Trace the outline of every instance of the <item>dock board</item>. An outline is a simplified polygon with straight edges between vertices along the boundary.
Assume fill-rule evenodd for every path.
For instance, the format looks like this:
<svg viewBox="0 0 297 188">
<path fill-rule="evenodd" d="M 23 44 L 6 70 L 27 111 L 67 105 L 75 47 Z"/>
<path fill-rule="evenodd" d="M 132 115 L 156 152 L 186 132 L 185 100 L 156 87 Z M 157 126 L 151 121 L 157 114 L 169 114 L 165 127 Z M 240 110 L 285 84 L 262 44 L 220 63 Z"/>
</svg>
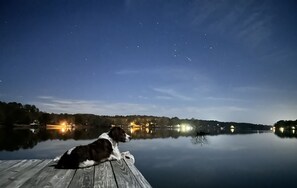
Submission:
<svg viewBox="0 0 297 188">
<path fill-rule="evenodd" d="M 123 159 L 119 161 L 108 161 L 92 167 L 77 169 L 55 169 L 53 165 L 57 164 L 51 159 L 41 160 L 35 160 L 0 160 L 0 187 L 17 187 L 26 188 L 39 187 L 75 188 L 79 187 L 94 188 L 117 187 L 122 188 L 127 187 L 143 188 L 152 187 L 129 159 Z"/>
</svg>

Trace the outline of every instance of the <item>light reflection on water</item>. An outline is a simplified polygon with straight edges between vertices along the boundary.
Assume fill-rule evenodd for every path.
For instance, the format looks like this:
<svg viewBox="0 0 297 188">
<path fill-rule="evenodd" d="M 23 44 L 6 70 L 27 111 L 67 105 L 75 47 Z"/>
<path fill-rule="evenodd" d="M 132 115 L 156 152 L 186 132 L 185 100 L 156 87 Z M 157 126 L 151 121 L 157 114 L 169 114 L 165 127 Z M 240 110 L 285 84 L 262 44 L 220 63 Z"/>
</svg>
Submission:
<svg viewBox="0 0 297 188">
<path fill-rule="evenodd" d="M 230 132 L 223 134 L 202 135 L 195 132 L 180 132 L 175 129 L 145 129 L 143 130 L 130 130 L 134 138 L 131 142 L 120 144 L 120 151 L 130 151 L 136 158 L 136 166 L 154 187 L 293 187 L 297 173 L 295 169 L 297 168 L 297 140 L 295 136 L 279 135 L 272 132 L 268 132 L 260 134 L 233 134 Z M 34 131 L 26 129 L 22 130 L 7 132 L 0 131 L 0 159 L 46 158 L 52 158 L 63 153 L 66 150 L 74 146 L 89 143 L 97 138 L 99 134 L 107 130 L 98 129 L 94 130 L 85 129 L 65 130 L 67 131 L 55 130 L 38 130 Z M 283 139 L 285 137 L 292 137 Z"/>
</svg>

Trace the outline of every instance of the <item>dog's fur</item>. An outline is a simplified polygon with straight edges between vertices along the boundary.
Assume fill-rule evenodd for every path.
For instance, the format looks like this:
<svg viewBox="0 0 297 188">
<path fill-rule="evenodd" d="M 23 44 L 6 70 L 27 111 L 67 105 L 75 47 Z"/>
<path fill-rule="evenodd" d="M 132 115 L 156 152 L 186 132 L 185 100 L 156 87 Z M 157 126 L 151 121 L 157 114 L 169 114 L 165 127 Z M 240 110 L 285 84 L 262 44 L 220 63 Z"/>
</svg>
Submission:
<svg viewBox="0 0 297 188">
<path fill-rule="evenodd" d="M 91 166 L 108 160 L 119 160 L 123 157 L 118 148 L 118 142 L 126 142 L 130 140 L 130 136 L 126 134 L 122 128 L 118 127 L 113 127 L 108 133 L 104 133 L 94 142 L 87 145 L 77 146 L 68 150 L 62 155 L 57 164 L 55 168 L 68 169 L 74 169 Z"/>
</svg>

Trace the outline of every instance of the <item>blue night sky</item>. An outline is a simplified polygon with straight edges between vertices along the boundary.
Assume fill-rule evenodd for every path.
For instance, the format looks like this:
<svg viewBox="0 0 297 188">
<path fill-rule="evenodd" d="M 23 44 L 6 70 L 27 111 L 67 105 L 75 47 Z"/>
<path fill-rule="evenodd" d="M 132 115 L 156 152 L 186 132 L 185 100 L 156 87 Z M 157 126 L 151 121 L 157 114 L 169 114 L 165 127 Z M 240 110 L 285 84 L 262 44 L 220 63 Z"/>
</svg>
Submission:
<svg viewBox="0 0 297 188">
<path fill-rule="evenodd" d="M 25 104 L 35 104 L 41 111 L 60 113 L 91 113 L 101 115 L 150 115 L 225 121 L 231 121 L 272 124 L 281 119 L 297 119 L 297 1 L 261 0 L 186 0 L 182 1 L 148 0 L 107 0 L 97 1 L 29 0 L 23 1 L 1 0 L 0 5 L 0 100 L 6 102 L 16 101 Z"/>
</svg>

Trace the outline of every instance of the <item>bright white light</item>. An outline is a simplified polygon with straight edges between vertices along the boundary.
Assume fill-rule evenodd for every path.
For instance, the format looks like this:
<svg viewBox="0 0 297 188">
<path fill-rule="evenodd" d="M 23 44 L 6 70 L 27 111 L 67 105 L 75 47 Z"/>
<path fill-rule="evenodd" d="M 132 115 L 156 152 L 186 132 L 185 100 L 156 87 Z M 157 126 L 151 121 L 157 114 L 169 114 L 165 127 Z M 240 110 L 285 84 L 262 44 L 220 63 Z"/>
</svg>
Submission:
<svg viewBox="0 0 297 188">
<path fill-rule="evenodd" d="M 280 127 L 279 130 L 282 134 L 284 132 L 284 128 L 282 127 Z"/>
<path fill-rule="evenodd" d="M 272 127 L 272 130 L 275 134 L 275 127 Z"/>
<path fill-rule="evenodd" d="M 180 131 L 183 132 L 188 132 L 194 129 L 193 128 L 191 125 L 187 124 L 181 124 L 180 127 Z"/>
</svg>

